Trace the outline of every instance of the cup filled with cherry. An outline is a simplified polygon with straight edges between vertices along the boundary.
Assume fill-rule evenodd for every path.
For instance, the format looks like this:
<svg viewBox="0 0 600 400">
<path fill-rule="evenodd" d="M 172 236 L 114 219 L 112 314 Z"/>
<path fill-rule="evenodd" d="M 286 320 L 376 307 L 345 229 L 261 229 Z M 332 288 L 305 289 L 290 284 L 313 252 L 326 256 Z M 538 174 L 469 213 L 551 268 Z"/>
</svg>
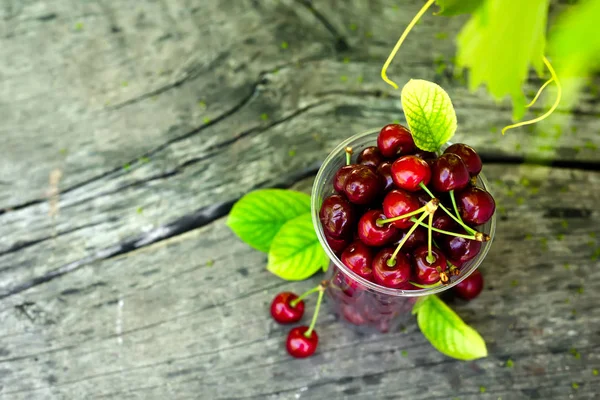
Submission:
<svg viewBox="0 0 600 400">
<path fill-rule="evenodd" d="M 459 297 L 469 300 L 477 296 L 483 288 L 483 277 L 477 269 L 488 252 L 495 229 L 495 200 L 488 191 L 480 157 L 472 147 L 462 143 L 446 144 L 438 154 L 418 149 L 409 130 L 400 124 L 389 124 L 382 128 L 357 134 L 339 144 L 325 160 L 316 177 L 311 195 L 313 222 L 318 238 L 331 261 L 324 282 L 300 296 L 289 292 L 277 294 L 271 305 L 271 314 L 278 323 L 293 323 L 299 321 L 304 313 L 304 298 L 315 291 L 319 293 L 312 324 L 293 328 L 288 335 L 286 350 L 294 357 L 307 357 L 315 352 L 319 338 L 314 328 L 323 295 L 327 293 L 330 304 L 343 321 L 353 325 L 385 332 L 398 328 L 406 321 L 417 298 L 450 290 Z"/>
</svg>

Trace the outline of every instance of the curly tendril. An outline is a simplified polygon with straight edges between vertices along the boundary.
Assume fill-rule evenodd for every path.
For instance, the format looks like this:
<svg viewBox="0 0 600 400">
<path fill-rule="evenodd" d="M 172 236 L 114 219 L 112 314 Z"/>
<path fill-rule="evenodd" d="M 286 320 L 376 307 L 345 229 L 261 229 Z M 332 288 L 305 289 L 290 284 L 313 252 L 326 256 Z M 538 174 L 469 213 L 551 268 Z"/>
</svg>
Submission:
<svg viewBox="0 0 600 400">
<path fill-rule="evenodd" d="M 431 5 L 435 3 L 435 0 L 429 0 L 420 10 L 411 21 L 406 28 L 399 39 L 396 44 L 383 66 L 381 72 L 381 78 L 387 83 L 396 89 L 399 88 L 397 84 L 388 78 L 386 73 L 387 69 L 393 60 L 400 47 L 404 41 L 408 34 L 413 28 L 424 13 L 428 10 Z"/>
<path fill-rule="evenodd" d="M 541 121 L 545 119 L 551 115 L 555 111 L 559 104 L 562 96 L 562 87 L 554 69 L 546 57 L 544 55 L 543 59 L 544 63 L 550 72 L 552 78 L 542 86 L 533 100 L 527 107 L 533 105 L 539 96 L 541 92 L 547 85 L 553 81 L 556 83 L 557 91 L 557 96 L 555 101 L 551 108 L 547 112 L 540 116 L 536 118 L 529 120 L 506 126 L 502 130 L 502 135 L 504 135 L 507 130 L 515 128 L 522 126 L 533 124 Z"/>
</svg>

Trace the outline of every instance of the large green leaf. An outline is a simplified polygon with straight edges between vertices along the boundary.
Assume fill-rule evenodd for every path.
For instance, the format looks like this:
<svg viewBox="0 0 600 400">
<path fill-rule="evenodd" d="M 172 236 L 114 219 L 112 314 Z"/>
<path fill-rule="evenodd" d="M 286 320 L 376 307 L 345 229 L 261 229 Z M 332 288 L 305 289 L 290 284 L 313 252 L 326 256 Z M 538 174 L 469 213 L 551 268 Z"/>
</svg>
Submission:
<svg viewBox="0 0 600 400">
<path fill-rule="evenodd" d="M 423 334 L 437 350 L 446 355 L 461 360 L 471 360 L 486 357 L 488 353 L 485 342 L 478 332 L 463 322 L 459 316 L 434 294 L 418 301 L 413 310 L 413 314 L 417 313 L 418 324 Z"/>
<path fill-rule="evenodd" d="M 457 39 L 458 48 L 457 55 L 457 66 L 470 68 L 469 81 L 470 90 L 474 90 L 481 85 L 486 85 L 489 92 L 498 100 L 508 95 L 512 96 L 513 106 L 513 119 L 519 119 L 523 116 L 525 108 L 525 98 L 521 87 L 527 79 L 530 66 L 534 66 L 540 75 L 543 70 L 543 58 L 545 47 L 545 35 L 549 0 L 486 0 L 481 7 L 477 8 L 461 31 Z"/>
<path fill-rule="evenodd" d="M 484 3 L 484 0 L 436 0 L 436 4 L 441 8 L 436 14 L 437 15 L 450 16 L 462 14 L 469 14 L 473 12 L 480 6 Z"/>
<path fill-rule="evenodd" d="M 439 85 L 428 81 L 411 79 L 403 88 L 401 94 L 401 101 L 405 116 L 415 142 L 416 146 L 423 150 L 428 151 L 435 152 L 454 135 L 457 127 L 457 121 L 456 114 L 449 96 Z"/>
<path fill-rule="evenodd" d="M 330 262 L 317 237 L 312 222 L 311 214 L 307 213 L 285 223 L 273 240 L 268 257 L 268 270 L 283 279 L 288 280 L 302 280 L 308 278 L 322 268 L 325 270 Z"/>
<path fill-rule="evenodd" d="M 245 242 L 256 249 L 264 252 L 268 252 L 273 239 L 280 229 L 286 222 L 310 211 L 310 196 L 303 193 L 289 190 L 273 189 L 265 189 L 249 193 L 236 202 L 229 215 L 227 225 Z"/>
</svg>

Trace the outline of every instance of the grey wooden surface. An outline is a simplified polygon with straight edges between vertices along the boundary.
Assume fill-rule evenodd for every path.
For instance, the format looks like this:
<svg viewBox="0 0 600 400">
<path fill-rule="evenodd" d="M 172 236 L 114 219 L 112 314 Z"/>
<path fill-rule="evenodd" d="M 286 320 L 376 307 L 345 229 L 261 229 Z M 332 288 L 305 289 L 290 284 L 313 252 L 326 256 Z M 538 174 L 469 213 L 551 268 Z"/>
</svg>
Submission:
<svg viewBox="0 0 600 400">
<path fill-rule="evenodd" d="M 319 317 L 320 346 L 314 358 L 291 360 L 283 346 L 287 330 L 271 321 L 267 307 L 274 293 L 286 289 L 302 292 L 318 281 L 286 283 L 265 271 L 266 256 L 239 242 L 223 223 L 233 201 L 254 188 L 279 186 L 308 191 L 317 166 L 335 144 L 353 133 L 403 118 L 397 94 L 379 79 L 380 67 L 401 31 L 423 2 L 393 1 L 143 0 L 139 1 L 3 0 L 0 6 L 0 262 L 0 397 L 10 399 L 456 399 L 593 399 L 600 393 L 600 350 L 599 269 L 600 199 L 599 106 L 596 86 L 589 87 L 575 110 L 560 110 L 557 120 L 533 129 L 518 129 L 501 138 L 499 130 L 510 118 L 509 102 L 497 104 L 482 91 L 470 94 L 462 81 L 452 78 L 453 37 L 463 20 L 426 16 L 408 39 L 389 73 L 398 83 L 414 77 L 437 81 L 449 91 L 460 119 L 457 140 L 472 143 L 486 158 L 485 170 L 497 199 L 500 217 L 496 241 L 483 267 L 488 287 L 476 301 L 452 306 L 487 339 L 491 356 L 474 362 L 456 362 L 436 352 L 411 323 L 404 331 L 381 335 L 360 335 L 340 323 L 327 311 Z M 560 12 L 568 6 L 555 3 L 553 9 Z M 528 91 L 541 83 L 535 78 Z"/>
</svg>

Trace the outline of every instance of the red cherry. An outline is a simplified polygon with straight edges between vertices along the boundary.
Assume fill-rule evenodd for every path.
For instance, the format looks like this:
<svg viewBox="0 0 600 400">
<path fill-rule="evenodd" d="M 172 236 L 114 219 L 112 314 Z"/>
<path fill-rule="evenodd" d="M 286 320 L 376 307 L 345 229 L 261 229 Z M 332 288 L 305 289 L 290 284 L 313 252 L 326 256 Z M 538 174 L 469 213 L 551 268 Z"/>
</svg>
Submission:
<svg viewBox="0 0 600 400">
<path fill-rule="evenodd" d="M 475 270 L 474 272 L 458 284 L 453 288 L 454 293 L 460 297 L 466 300 L 471 300 L 475 298 L 480 294 L 483 289 L 484 283 L 483 277 L 479 270 Z"/>
<path fill-rule="evenodd" d="M 401 250 L 410 250 L 416 248 L 416 247 L 427 243 L 428 235 L 427 229 L 423 227 L 418 227 L 413 231 L 409 237 L 404 243 Z M 397 242 L 399 242 L 404 239 L 408 231 L 401 231 L 400 233 L 401 235 Z"/>
<path fill-rule="evenodd" d="M 436 241 L 447 256 L 450 261 L 454 264 L 461 264 L 472 259 L 478 255 L 481 248 L 481 242 L 448 235 L 442 235 Z M 466 234 L 466 232 L 461 229 L 456 233 Z"/>
<path fill-rule="evenodd" d="M 384 192 L 386 192 L 393 187 L 393 180 L 391 174 L 391 163 L 386 161 L 387 162 L 382 162 L 377 169 L 377 173 L 381 176 L 384 182 Z"/>
<path fill-rule="evenodd" d="M 446 257 L 441 250 L 435 247 L 432 247 L 432 255 L 434 259 L 431 263 L 427 260 L 428 252 L 428 246 L 421 246 L 413 252 L 413 261 L 415 268 L 415 279 L 417 283 L 424 285 L 430 285 L 440 281 L 440 273 L 446 271 L 447 267 Z"/>
<path fill-rule="evenodd" d="M 443 153 L 452 153 L 458 155 L 462 160 L 466 166 L 469 172 L 470 176 L 475 176 L 479 174 L 482 168 L 482 163 L 481 159 L 475 150 L 471 147 L 465 144 L 457 143 L 448 147 Z"/>
<path fill-rule="evenodd" d="M 433 162 L 431 181 L 435 190 L 439 192 L 448 192 L 452 190 L 459 190 L 464 188 L 469 184 L 470 176 L 466 166 L 460 157 L 452 153 L 445 153 L 438 158 Z"/>
<path fill-rule="evenodd" d="M 445 211 L 439 208 L 435 211 L 432 226 L 435 228 L 446 231 L 453 231 L 456 225 L 456 223 Z M 444 234 L 436 232 L 434 230 L 433 234 L 436 238 Z"/>
<path fill-rule="evenodd" d="M 343 264 L 345 265 L 358 275 L 366 279 L 371 280 L 372 278 L 372 271 L 371 266 L 373 258 L 371 249 L 365 244 L 358 239 L 345 249 L 340 258 Z"/>
<path fill-rule="evenodd" d="M 377 145 L 383 156 L 390 158 L 394 157 L 400 154 L 408 154 L 415 150 L 416 147 L 410 131 L 406 128 L 398 124 L 390 124 L 383 127 L 378 136 Z"/>
<path fill-rule="evenodd" d="M 320 220 L 325 233 L 330 237 L 338 239 L 351 236 L 355 221 L 355 211 L 353 206 L 341 195 L 333 195 L 328 197 L 324 200 L 320 210 Z"/>
<path fill-rule="evenodd" d="M 350 202 L 362 205 L 371 203 L 374 200 L 383 192 L 383 183 L 381 178 L 372 167 L 362 165 L 358 165 L 347 176 L 344 190 Z"/>
<path fill-rule="evenodd" d="M 495 210 L 495 202 L 492 196 L 486 191 L 477 187 L 468 187 L 468 188 L 458 193 L 456 197 L 457 204 L 462 218 L 465 223 L 476 226 L 486 223 L 492 216 Z"/>
<path fill-rule="evenodd" d="M 431 171 L 427 162 L 420 158 L 413 155 L 409 155 L 398 158 L 391 166 L 392 178 L 397 187 L 413 192 L 421 189 L 419 185 L 421 182 L 425 185 L 429 184 L 431 176 Z"/>
<path fill-rule="evenodd" d="M 398 235 L 398 231 L 391 223 L 380 225 L 376 224 L 378 219 L 385 219 L 386 217 L 381 210 L 371 210 L 363 214 L 358 224 L 358 234 L 361 241 L 370 246 L 383 246 L 393 241 Z"/>
<path fill-rule="evenodd" d="M 383 211 L 387 218 L 391 218 L 403 215 L 410 212 L 415 211 L 420 208 L 418 200 L 409 192 L 400 189 L 396 189 L 389 192 L 385 197 L 383 203 Z M 409 218 L 405 218 L 397 221 L 391 222 L 397 229 L 407 229 L 413 225 Z"/>
<path fill-rule="evenodd" d="M 317 333 L 314 329 L 309 337 L 305 336 L 305 334 L 309 328 L 308 326 L 300 326 L 290 330 L 286 342 L 286 347 L 289 354 L 296 358 L 305 358 L 311 356 L 316 350 L 318 343 L 318 337 Z"/>
<path fill-rule="evenodd" d="M 408 259 L 401 253 L 397 254 L 394 266 L 388 266 L 388 261 L 393 254 L 395 248 L 383 248 L 375 257 L 372 264 L 374 281 L 379 284 L 391 288 L 406 288 L 411 275 L 411 267 Z"/>
<path fill-rule="evenodd" d="M 270 310 L 272 318 L 276 321 L 283 324 L 296 322 L 300 320 L 304 313 L 304 301 L 300 300 L 295 306 L 290 305 L 292 301 L 298 298 L 296 294 L 289 292 L 283 292 L 276 295 L 271 304 Z"/>
<path fill-rule="evenodd" d="M 360 164 L 376 168 L 385 160 L 379 149 L 375 146 L 371 146 L 366 148 L 360 152 L 356 161 Z"/>
<path fill-rule="evenodd" d="M 432 152 L 421 150 L 419 150 L 414 153 L 414 156 L 418 157 L 424 160 L 434 159 L 438 156 L 433 152 Z"/>
<path fill-rule="evenodd" d="M 333 184 L 334 188 L 338 193 L 342 194 L 346 193 L 344 191 L 346 180 L 348 176 L 354 169 L 355 165 L 344 165 L 337 171 L 334 177 Z"/>
<path fill-rule="evenodd" d="M 350 305 L 343 304 L 341 309 L 344 319 L 349 322 L 355 325 L 362 325 L 366 323 L 366 320 L 360 313 L 356 308 Z"/>
<path fill-rule="evenodd" d="M 347 247 L 350 242 L 349 240 L 345 239 L 339 239 L 333 238 L 326 234 L 325 233 L 325 237 L 328 244 L 334 253 L 334 254 L 338 255 Z"/>
</svg>

